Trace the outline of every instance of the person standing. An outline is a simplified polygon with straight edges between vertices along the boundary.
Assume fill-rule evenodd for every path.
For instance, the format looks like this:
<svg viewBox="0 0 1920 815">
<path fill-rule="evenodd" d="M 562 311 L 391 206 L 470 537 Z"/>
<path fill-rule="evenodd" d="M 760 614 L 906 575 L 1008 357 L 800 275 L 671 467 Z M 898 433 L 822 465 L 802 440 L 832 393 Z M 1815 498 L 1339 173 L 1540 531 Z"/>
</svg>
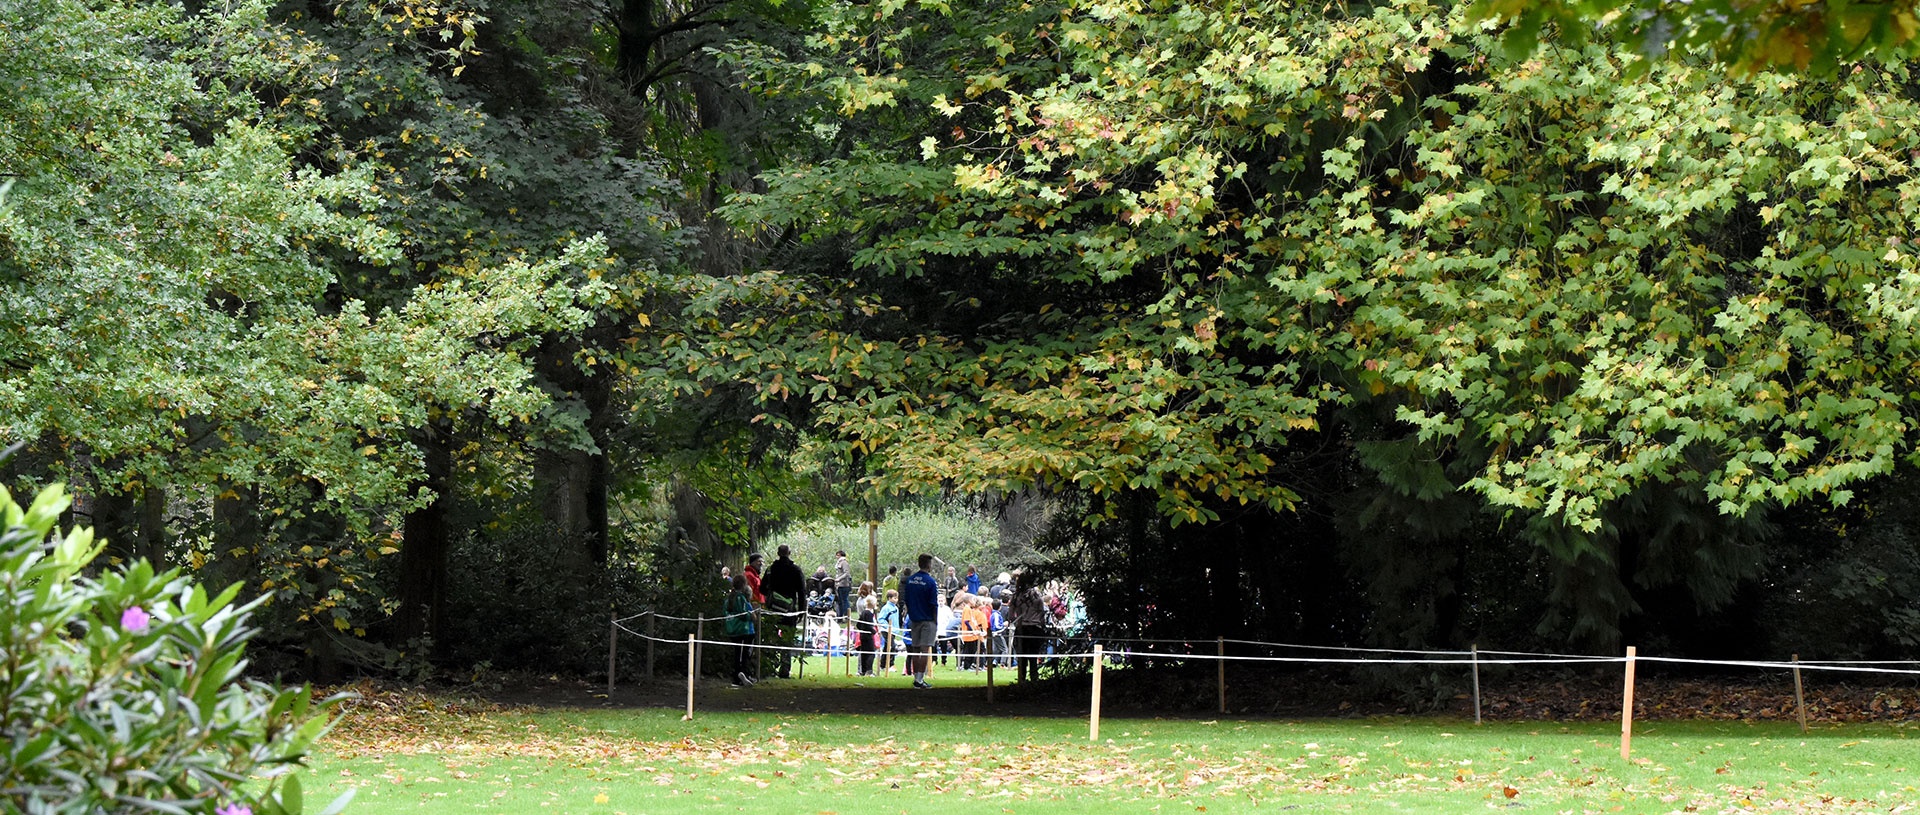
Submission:
<svg viewBox="0 0 1920 815">
<path fill-rule="evenodd" d="M 747 565 L 742 576 L 746 579 L 749 590 L 755 603 L 765 605 L 765 598 L 761 588 L 761 582 L 764 557 L 760 552 L 749 553 Z"/>
<path fill-rule="evenodd" d="M 769 568 L 761 586 L 767 599 L 767 610 L 774 614 L 774 641 L 783 648 L 779 653 L 777 675 L 781 678 L 790 678 L 793 653 L 784 647 L 793 645 L 796 621 L 802 612 L 805 590 L 805 578 L 800 568 L 791 558 L 791 547 L 783 543 L 777 549 L 777 558 Z"/>
<path fill-rule="evenodd" d="M 990 602 L 988 651 L 991 663 L 1001 667 L 1008 667 L 1007 656 L 1010 652 L 1011 642 L 1011 633 L 1002 602 L 996 598 L 985 602 Z"/>
<path fill-rule="evenodd" d="M 932 687 L 926 678 L 930 668 L 931 651 L 938 633 L 940 586 L 928 570 L 932 565 L 933 555 L 922 553 L 918 560 L 918 569 L 905 580 L 902 596 L 910 627 L 911 652 L 908 659 L 908 669 L 914 676 L 913 687 L 923 689 Z"/>
<path fill-rule="evenodd" d="M 967 570 L 965 577 L 966 590 L 970 594 L 977 595 L 981 594 L 982 581 L 976 567 L 970 565 Z"/>
<path fill-rule="evenodd" d="M 726 600 L 723 611 L 725 620 L 724 629 L 727 637 L 736 643 L 733 684 L 737 687 L 745 687 L 753 683 L 748 673 L 751 651 L 756 631 L 753 616 L 754 608 L 746 576 L 742 574 L 734 577 L 732 581 L 732 590 Z"/>
<path fill-rule="evenodd" d="M 943 587 L 944 591 L 941 599 L 945 602 L 950 603 L 955 595 L 960 591 L 963 585 L 958 576 L 954 567 L 948 565 L 946 578 Z"/>
<path fill-rule="evenodd" d="M 838 616 L 844 619 L 848 617 L 852 584 L 850 568 L 845 550 L 838 550 L 836 556 L 834 577 L 835 599 L 835 606 Z"/>
<path fill-rule="evenodd" d="M 1032 577 L 1023 572 L 1016 575 L 1011 593 L 1010 614 L 1015 636 L 1016 681 L 1038 680 L 1040 661 L 1046 647 L 1049 611 Z"/>
<path fill-rule="evenodd" d="M 881 638 L 880 671 L 891 671 L 896 663 L 896 652 L 900 651 L 906 633 L 897 590 L 889 589 L 886 592 L 886 602 L 879 610 L 876 620 Z"/>
<path fill-rule="evenodd" d="M 859 598 L 859 613 L 855 624 L 856 646 L 859 653 L 859 676 L 873 676 L 875 672 L 875 660 L 879 642 L 879 634 L 877 628 L 877 605 L 874 597 L 869 592 Z"/>
<path fill-rule="evenodd" d="M 990 623 L 989 616 L 984 607 L 984 601 L 976 595 L 964 594 L 955 604 L 955 610 L 961 617 L 959 667 L 963 670 L 984 670 L 984 648 Z"/>
</svg>

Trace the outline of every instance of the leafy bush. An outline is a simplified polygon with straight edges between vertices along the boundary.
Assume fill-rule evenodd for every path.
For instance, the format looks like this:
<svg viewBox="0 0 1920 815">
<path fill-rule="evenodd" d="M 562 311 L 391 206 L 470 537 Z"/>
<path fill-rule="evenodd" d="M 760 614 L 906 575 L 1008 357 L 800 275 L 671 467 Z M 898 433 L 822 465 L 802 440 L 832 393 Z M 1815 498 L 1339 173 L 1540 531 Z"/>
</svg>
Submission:
<svg viewBox="0 0 1920 815">
<path fill-rule="evenodd" d="M 879 572 L 884 576 L 888 566 L 899 566 L 911 572 L 920 553 L 930 553 L 963 573 L 969 564 L 979 569 L 985 582 L 991 582 L 998 572 L 1019 565 L 1019 552 L 1011 559 L 1002 554 L 997 526 L 986 513 L 955 502 L 926 506 L 909 506 L 889 511 L 879 530 Z M 810 576 L 817 566 L 827 566 L 831 574 L 835 551 L 846 550 L 854 575 L 865 575 L 870 531 L 865 523 L 844 524 L 830 521 L 794 527 L 776 536 L 761 547 L 770 562 L 778 545 L 792 545 L 795 559 Z M 944 578 L 944 567 L 935 576 Z"/>
<path fill-rule="evenodd" d="M 254 632 L 247 619 L 260 601 L 234 606 L 237 585 L 213 597 L 176 570 L 158 574 L 144 561 L 91 578 L 82 572 L 102 550 L 89 529 L 55 535 L 55 521 L 71 502 L 58 486 L 43 491 L 24 511 L 0 488 L 0 588 L 7 601 L 0 608 L 0 718 L 6 734 L 0 781 L 0 811 L 35 813 L 288 813 L 302 812 L 300 785 L 293 772 L 309 747 L 327 728 L 333 699 L 313 701 L 308 688 L 286 690 L 243 678 L 245 644 Z M 344 808 L 344 796 L 322 815 Z"/>
<path fill-rule="evenodd" d="M 484 663 L 502 670 L 558 671 L 583 676 L 605 671 L 609 613 L 619 610 L 629 613 L 639 605 L 629 570 L 611 569 L 588 558 L 578 540 L 553 526 L 530 524 L 492 533 L 475 533 L 461 539 L 449 555 L 447 623 L 438 667 L 462 669 Z"/>
</svg>

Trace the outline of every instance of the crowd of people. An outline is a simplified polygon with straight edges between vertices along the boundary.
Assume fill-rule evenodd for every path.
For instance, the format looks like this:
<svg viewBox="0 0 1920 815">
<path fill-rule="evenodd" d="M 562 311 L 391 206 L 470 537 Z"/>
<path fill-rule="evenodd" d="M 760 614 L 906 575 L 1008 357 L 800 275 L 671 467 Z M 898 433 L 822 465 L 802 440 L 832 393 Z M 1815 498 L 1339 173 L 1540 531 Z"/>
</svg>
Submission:
<svg viewBox="0 0 1920 815">
<path fill-rule="evenodd" d="M 971 565 L 962 576 L 955 567 L 946 566 L 944 580 L 932 574 L 936 557 L 923 553 L 912 571 L 892 567 L 877 587 L 871 580 L 855 584 L 845 551 L 836 552 L 831 575 L 824 564 L 809 578 L 793 560 L 791 547 L 782 544 L 770 565 L 759 552 L 751 554 L 741 574 L 733 575 L 723 566 L 720 575 L 732 587 L 725 604 L 727 636 L 737 644 L 733 675 L 736 687 L 753 684 L 752 660 L 756 645 L 762 642 L 829 654 L 841 649 L 859 655 L 859 674 L 872 676 L 898 668 L 913 676 L 915 688 L 931 687 L 928 675 L 932 661 L 953 662 L 959 670 L 984 671 L 990 664 L 1015 668 L 1020 682 L 1039 678 L 1042 663 L 1064 635 L 1070 636 L 1085 626 L 1085 608 L 1058 582 L 1042 585 L 1021 572 L 1003 572 L 989 582 Z M 784 646 L 773 654 L 773 676 L 790 678 L 795 651 Z"/>
</svg>

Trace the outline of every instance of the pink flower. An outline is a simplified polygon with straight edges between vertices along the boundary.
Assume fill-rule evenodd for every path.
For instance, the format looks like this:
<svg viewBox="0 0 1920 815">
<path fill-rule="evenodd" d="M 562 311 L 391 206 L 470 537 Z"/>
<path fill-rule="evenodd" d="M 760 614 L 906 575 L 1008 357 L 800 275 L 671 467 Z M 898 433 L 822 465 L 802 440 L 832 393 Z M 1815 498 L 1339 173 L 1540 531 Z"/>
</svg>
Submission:
<svg viewBox="0 0 1920 815">
<path fill-rule="evenodd" d="M 121 616 L 120 622 L 123 629 L 134 634 L 143 633 L 147 630 L 152 619 L 151 615 L 138 606 L 133 606 L 126 609 Z M 217 813 L 217 815 L 228 815 L 225 813 Z M 251 815 L 250 811 L 244 815 Z"/>
<path fill-rule="evenodd" d="M 218 808 L 215 815 L 252 815 L 251 809 L 247 806 L 243 804 L 230 804 L 225 806 Z"/>
</svg>

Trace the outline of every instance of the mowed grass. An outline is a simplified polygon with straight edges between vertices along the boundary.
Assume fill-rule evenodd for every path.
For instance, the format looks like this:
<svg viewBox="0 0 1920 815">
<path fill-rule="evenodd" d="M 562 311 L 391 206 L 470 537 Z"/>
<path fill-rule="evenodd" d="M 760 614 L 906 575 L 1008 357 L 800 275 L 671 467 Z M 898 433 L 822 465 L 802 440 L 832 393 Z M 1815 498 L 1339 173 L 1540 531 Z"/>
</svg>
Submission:
<svg viewBox="0 0 1920 815">
<path fill-rule="evenodd" d="M 349 813 L 791 813 L 1468 812 L 1886 812 L 1920 799 L 1915 743 L 1905 724 L 1825 726 L 1803 735 L 1793 723 L 1638 723 L 1630 761 L 1620 758 L 1618 723 L 1473 723 L 1446 719 L 1274 720 L 1105 719 L 1099 742 L 1091 742 L 1085 718 L 996 718 L 984 704 L 954 715 L 878 715 L 703 712 L 683 722 L 683 710 L 452 710 L 429 699 L 356 714 L 325 742 L 306 781 L 322 801 L 348 789 L 358 790 Z M 706 683 L 700 693 L 755 694 Z"/>
</svg>

